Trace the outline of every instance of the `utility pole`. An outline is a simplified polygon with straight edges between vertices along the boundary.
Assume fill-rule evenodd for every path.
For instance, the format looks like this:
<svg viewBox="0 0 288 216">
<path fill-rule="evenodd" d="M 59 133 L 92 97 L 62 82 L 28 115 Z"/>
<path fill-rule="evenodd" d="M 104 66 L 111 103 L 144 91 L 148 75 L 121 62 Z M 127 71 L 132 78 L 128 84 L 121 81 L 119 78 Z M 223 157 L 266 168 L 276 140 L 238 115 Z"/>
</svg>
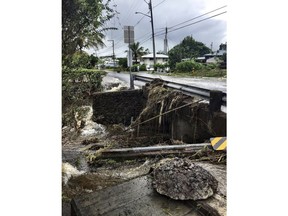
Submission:
<svg viewBox="0 0 288 216">
<path fill-rule="evenodd" d="M 155 41 L 154 26 L 153 19 L 152 4 L 152 0 L 150 0 L 149 4 L 149 8 L 151 17 L 151 22 L 152 32 L 153 48 L 153 59 L 154 65 L 153 67 L 155 71 L 156 60 L 155 45 Z"/>
<path fill-rule="evenodd" d="M 210 47 L 211 45 L 211 52 L 213 55 L 213 43 L 212 41 Z"/>
<path fill-rule="evenodd" d="M 168 41 L 167 36 L 168 32 L 168 28 L 166 26 L 165 30 L 165 34 L 164 45 L 164 54 L 166 54 L 167 56 L 168 50 Z"/>
<path fill-rule="evenodd" d="M 130 34 L 131 30 L 131 26 L 128 26 L 128 30 L 129 34 L 128 35 L 129 46 L 129 50 L 128 54 L 129 52 L 130 65 L 129 69 L 130 79 L 130 89 L 134 89 L 134 79 L 132 75 L 131 70 L 133 64 L 133 60 L 134 59 L 130 58 L 131 52 L 131 32 Z M 133 39 L 134 41 L 134 38 Z"/>
<path fill-rule="evenodd" d="M 115 59 L 114 46 L 114 40 L 109 40 L 107 41 L 112 41 L 113 55 L 112 54 L 113 66 L 115 70 Z"/>
<path fill-rule="evenodd" d="M 144 0 L 148 5 L 150 13 L 150 16 L 141 12 L 135 12 L 135 14 L 141 14 L 150 18 L 151 18 L 151 23 L 152 33 L 153 49 L 153 60 L 154 66 L 153 66 L 155 69 L 156 62 L 156 58 L 155 43 L 155 38 L 154 27 L 153 16 L 152 5 L 152 1 L 150 0 L 149 3 L 145 0 Z"/>
</svg>

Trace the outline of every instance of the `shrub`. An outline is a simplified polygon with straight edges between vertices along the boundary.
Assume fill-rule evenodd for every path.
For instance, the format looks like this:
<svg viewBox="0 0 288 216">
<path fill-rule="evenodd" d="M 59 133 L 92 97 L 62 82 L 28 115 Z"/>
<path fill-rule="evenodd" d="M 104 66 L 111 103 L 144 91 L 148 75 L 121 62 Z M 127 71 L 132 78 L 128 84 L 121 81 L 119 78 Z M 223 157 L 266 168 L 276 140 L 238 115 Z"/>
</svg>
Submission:
<svg viewBox="0 0 288 216">
<path fill-rule="evenodd" d="M 74 118 L 75 113 L 80 106 L 89 105 L 91 104 L 91 96 L 93 92 L 101 91 L 102 74 L 104 76 L 105 72 L 94 70 L 96 69 L 85 69 L 81 68 L 75 69 L 67 68 L 63 68 L 62 73 L 62 125 L 68 125 L 73 126 L 74 123 L 72 121 Z"/>
<path fill-rule="evenodd" d="M 119 62 L 118 61 L 119 66 L 123 68 L 127 68 L 128 67 L 127 62 L 127 58 L 118 58 Z"/>
<path fill-rule="evenodd" d="M 131 71 L 134 72 L 138 72 L 138 67 L 140 71 L 140 65 L 139 64 L 135 64 L 131 67 Z"/>
<path fill-rule="evenodd" d="M 191 61 L 187 61 L 176 63 L 176 70 L 179 72 L 192 72 L 192 71 L 201 69 L 203 67 L 202 64 L 198 63 L 193 60 L 189 60 Z"/>
<path fill-rule="evenodd" d="M 146 65 L 144 64 L 142 64 L 139 69 L 141 71 L 146 71 Z"/>
<path fill-rule="evenodd" d="M 166 67 L 162 64 L 158 64 L 160 63 L 156 64 L 155 65 L 154 70 L 160 69 L 164 69 Z"/>
<path fill-rule="evenodd" d="M 210 63 L 205 65 L 205 69 L 209 69 L 208 70 L 214 69 L 218 67 L 218 64 L 216 63 Z"/>
</svg>

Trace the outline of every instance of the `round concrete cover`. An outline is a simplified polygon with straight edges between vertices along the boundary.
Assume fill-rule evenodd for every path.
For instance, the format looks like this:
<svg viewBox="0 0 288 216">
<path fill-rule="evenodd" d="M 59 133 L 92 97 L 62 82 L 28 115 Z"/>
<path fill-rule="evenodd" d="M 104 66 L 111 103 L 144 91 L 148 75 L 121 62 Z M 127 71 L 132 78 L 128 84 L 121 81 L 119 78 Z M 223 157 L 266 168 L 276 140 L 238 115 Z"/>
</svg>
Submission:
<svg viewBox="0 0 288 216">
<path fill-rule="evenodd" d="M 159 194 L 165 195 L 173 199 L 180 200 L 193 200 L 206 199 L 211 196 L 216 192 L 218 185 L 217 180 L 206 170 L 199 166 L 193 164 L 192 160 L 186 159 L 175 158 L 166 162 L 154 169 L 153 173 L 154 175 L 153 186 Z"/>
</svg>

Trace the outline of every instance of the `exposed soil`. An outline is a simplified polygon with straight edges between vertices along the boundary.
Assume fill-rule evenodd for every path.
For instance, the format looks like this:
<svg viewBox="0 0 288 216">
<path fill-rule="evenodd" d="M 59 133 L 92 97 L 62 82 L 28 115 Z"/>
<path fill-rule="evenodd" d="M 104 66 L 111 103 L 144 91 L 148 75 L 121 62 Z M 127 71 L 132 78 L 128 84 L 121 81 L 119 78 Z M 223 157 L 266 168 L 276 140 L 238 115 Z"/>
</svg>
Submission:
<svg viewBox="0 0 288 216">
<path fill-rule="evenodd" d="M 206 170 L 201 167 L 194 164 L 191 160 L 187 159 L 176 158 L 165 162 L 156 168 L 153 172 L 154 180 L 153 185 L 157 192 L 164 195 L 176 200 L 197 200 L 206 199 L 211 196 L 216 192 L 218 185 L 217 180 Z"/>
</svg>

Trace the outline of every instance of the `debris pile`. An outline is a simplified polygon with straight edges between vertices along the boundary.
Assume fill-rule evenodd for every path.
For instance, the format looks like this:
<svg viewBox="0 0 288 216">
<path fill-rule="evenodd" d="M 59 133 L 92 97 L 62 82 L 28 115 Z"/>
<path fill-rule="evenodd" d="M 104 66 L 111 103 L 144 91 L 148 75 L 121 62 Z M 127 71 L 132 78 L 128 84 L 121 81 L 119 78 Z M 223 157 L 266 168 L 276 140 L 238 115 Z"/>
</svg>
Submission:
<svg viewBox="0 0 288 216">
<path fill-rule="evenodd" d="M 195 99 L 185 95 L 178 91 L 172 91 L 169 89 L 165 88 L 163 84 L 163 80 L 159 79 L 154 79 L 151 83 L 147 84 L 143 89 L 145 98 L 147 96 L 147 102 L 145 107 L 135 121 L 131 125 L 135 130 L 137 136 L 145 134 L 153 135 L 156 134 L 170 134 L 171 128 L 170 129 L 171 121 L 171 114 L 163 115 L 165 112 L 181 105 L 183 105 L 183 101 L 189 98 L 193 100 Z"/>
<path fill-rule="evenodd" d="M 218 181 L 206 170 L 201 167 L 196 165 L 190 160 L 185 158 L 184 159 L 176 158 L 167 161 L 160 165 L 154 169 L 153 174 L 154 178 L 153 185 L 157 192 L 161 194 L 169 197 L 176 200 L 201 200 L 206 199 L 213 195 L 217 190 L 218 185 Z"/>
<path fill-rule="evenodd" d="M 130 127 L 134 129 L 134 134 L 136 137 L 141 136 L 168 135 L 170 139 L 182 141 L 186 143 L 201 143 L 212 137 L 219 136 L 226 136 L 226 115 L 224 115 L 220 112 L 212 115 L 209 110 L 209 103 L 204 103 L 203 99 L 186 95 L 179 91 L 169 89 L 165 87 L 163 80 L 157 79 L 148 84 L 143 89 L 143 96 L 147 98 L 146 105 L 140 114 L 130 126 Z"/>
</svg>

